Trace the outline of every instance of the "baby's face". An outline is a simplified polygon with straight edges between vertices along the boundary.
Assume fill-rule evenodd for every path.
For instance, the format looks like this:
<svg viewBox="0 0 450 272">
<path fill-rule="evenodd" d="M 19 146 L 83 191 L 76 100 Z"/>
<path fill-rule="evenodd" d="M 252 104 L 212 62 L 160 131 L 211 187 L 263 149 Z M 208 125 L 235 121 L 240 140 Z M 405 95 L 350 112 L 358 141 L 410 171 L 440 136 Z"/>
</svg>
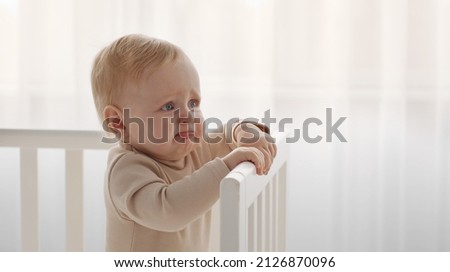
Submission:
<svg viewBox="0 0 450 272">
<path fill-rule="evenodd" d="M 144 73 L 138 84 L 128 84 L 124 95 L 120 97 L 122 110 L 129 109 L 131 118 L 140 118 L 144 124 L 137 125 L 135 119 L 128 120 L 124 117 L 125 135 L 129 134 L 129 142 L 137 149 L 155 158 L 165 160 L 178 160 L 183 158 L 198 146 L 202 136 L 202 129 L 203 117 L 200 108 L 200 87 L 198 74 L 192 63 L 186 56 L 182 55 L 176 61 L 166 64 L 150 74 Z"/>
</svg>

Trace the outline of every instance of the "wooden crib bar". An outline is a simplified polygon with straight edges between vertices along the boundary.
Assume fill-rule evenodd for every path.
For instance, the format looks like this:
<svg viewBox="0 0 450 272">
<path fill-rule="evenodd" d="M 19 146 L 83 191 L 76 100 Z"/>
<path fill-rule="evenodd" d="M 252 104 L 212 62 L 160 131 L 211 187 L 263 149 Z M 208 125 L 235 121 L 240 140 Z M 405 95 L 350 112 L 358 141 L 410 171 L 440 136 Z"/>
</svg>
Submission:
<svg viewBox="0 0 450 272">
<path fill-rule="evenodd" d="M 257 176 L 253 164 L 249 162 L 242 163 L 227 175 L 221 183 L 220 203 L 221 213 L 221 244 L 220 242 L 221 251 L 285 251 L 286 209 L 286 189 L 288 150 L 286 142 L 286 137 L 283 133 L 276 136 L 278 150 L 277 155 L 267 176 Z"/>
<path fill-rule="evenodd" d="M 20 161 L 21 191 L 21 217 L 22 221 L 21 223 L 22 227 L 21 231 L 22 243 L 22 251 L 37 251 L 39 247 L 39 240 L 38 199 L 38 182 L 37 159 L 37 149 L 24 148 L 20 150 Z"/>
<path fill-rule="evenodd" d="M 65 154 L 66 162 L 66 247 L 67 251 L 83 251 L 83 209 L 79 208 L 83 206 L 83 150 L 66 150 Z"/>
</svg>

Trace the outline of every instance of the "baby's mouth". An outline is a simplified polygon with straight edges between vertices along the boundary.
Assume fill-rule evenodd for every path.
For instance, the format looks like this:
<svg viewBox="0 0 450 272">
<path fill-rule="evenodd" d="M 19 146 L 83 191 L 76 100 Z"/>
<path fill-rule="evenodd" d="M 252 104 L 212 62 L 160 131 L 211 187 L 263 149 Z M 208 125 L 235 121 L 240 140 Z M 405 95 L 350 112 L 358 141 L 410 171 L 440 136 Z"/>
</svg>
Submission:
<svg viewBox="0 0 450 272">
<path fill-rule="evenodd" d="M 175 136 L 175 140 L 179 143 L 185 143 L 189 141 L 193 141 L 195 137 L 195 135 L 194 131 L 180 131 L 182 132 L 178 132 Z"/>
<path fill-rule="evenodd" d="M 176 135 L 179 136 L 180 138 L 187 139 L 193 137 L 194 137 L 195 133 L 194 135 L 194 131 L 183 131 L 181 132 L 180 132 Z"/>
</svg>

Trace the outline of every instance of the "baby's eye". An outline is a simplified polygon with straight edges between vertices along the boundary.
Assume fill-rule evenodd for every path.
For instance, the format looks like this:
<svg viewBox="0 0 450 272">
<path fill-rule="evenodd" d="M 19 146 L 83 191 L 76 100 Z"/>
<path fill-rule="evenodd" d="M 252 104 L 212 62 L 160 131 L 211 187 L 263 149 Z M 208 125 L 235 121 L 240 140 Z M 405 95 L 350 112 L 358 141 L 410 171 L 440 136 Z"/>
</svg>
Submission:
<svg viewBox="0 0 450 272">
<path fill-rule="evenodd" d="M 195 100 L 190 100 L 188 104 L 189 108 L 195 108 L 199 106 L 199 101 Z"/>
<path fill-rule="evenodd" d="M 166 111 L 170 111 L 174 109 L 175 108 L 173 104 L 174 103 L 168 103 L 164 105 L 161 109 L 161 110 Z"/>
</svg>

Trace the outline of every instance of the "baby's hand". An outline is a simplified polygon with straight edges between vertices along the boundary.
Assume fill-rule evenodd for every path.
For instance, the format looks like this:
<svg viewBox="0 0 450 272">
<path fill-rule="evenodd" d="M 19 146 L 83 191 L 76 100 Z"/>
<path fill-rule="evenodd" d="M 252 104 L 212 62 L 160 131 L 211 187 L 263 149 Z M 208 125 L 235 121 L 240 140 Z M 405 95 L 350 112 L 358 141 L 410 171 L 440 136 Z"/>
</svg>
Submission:
<svg viewBox="0 0 450 272">
<path fill-rule="evenodd" d="M 260 175 L 264 174 L 264 169 L 266 169 L 264 154 L 258 149 L 254 147 L 238 147 L 231 152 L 222 159 L 227 166 L 230 170 L 234 169 L 239 163 L 246 161 L 250 161 L 255 165 L 257 174 Z"/>
<path fill-rule="evenodd" d="M 264 162 L 263 174 L 267 174 L 269 171 L 277 150 L 276 146 L 275 141 L 269 134 L 264 132 L 259 128 L 255 125 L 251 123 L 243 123 L 236 127 L 234 132 L 236 137 L 235 138 L 237 142 L 237 147 L 253 147 L 259 150 L 263 154 Z"/>
</svg>

